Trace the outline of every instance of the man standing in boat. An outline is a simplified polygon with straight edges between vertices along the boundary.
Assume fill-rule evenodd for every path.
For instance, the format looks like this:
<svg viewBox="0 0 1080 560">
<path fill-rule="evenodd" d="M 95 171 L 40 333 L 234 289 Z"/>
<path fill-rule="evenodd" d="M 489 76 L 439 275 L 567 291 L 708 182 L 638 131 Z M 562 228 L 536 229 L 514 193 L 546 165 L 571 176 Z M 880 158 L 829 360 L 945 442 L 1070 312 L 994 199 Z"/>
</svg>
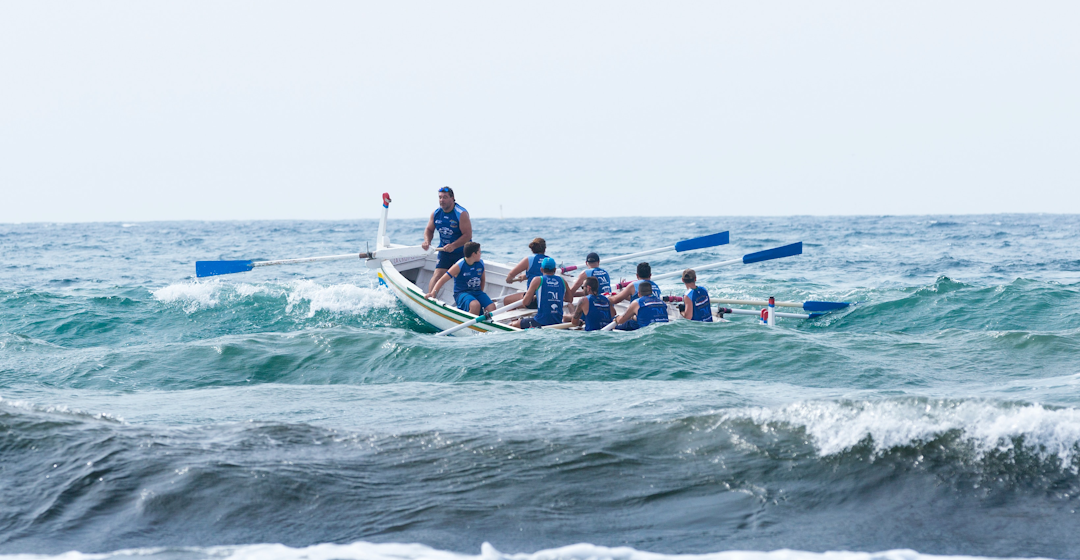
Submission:
<svg viewBox="0 0 1080 560">
<path fill-rule="evenodd" d="M 470 217 L 466 209 L 457 204 L 453 190 L 446 185 L 438 190 L 439 208 L 433 212 L 426 227 L 422 247 L 426 251 L 430 246 L 436 231 L 438 231 L 440 240 L 438 248 L 439 255 L 435 270 L 429 284 L 429 291 L 433 290 L 436 283 L 447 271 L 453 264 L 464 258 L 464 245 L 471 240 L 472 230 Z"/>
</svg>

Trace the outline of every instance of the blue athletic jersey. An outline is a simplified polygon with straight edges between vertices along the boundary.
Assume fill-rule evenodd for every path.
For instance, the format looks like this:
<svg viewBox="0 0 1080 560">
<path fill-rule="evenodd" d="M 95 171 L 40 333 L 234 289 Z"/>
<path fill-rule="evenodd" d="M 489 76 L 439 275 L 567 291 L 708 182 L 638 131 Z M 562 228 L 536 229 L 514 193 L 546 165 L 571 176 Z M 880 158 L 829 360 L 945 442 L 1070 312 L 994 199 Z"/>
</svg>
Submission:
<svg viewBox="0 0 1080 560">
<path fill-rule="evenodd" d="M 563 315 L 562 310 L 566 287 L 565 281 L 561 277 L 553 275 L 542 275 L 539 289 L 537 294 L 538 300 L 536 319 L 541 325 L 549 325 L 562 323 Z"/>
<path fill-rule="evenodd" d="M 441 207 L 436 210 L 433 215 L 436 230 L 439 234 L 440 241 L 438 246 L 443 247 L 458 240 L 462 237 L 462 232 L 460 228 L 460 222 L 461 214 L 468 211 L 456 203 L 454 209 L 449 213 L 444 212 Z"/>
<path fill-rule="evenodd" d="M 661 295 L 660 289 L 656 283 L 650 280 L 638 280 L 633 283 L 634 288 L 634 292 L 632 297 L 630 301 L 633 301 L 639 298 L 638 291 L 638 285 L 643 282 L 648 282 L 652 287 L 652 296 L 659 298 Z"/>
<path fill-rule="evenodd" d="M 593 268 L 585 270 L 585 276 L 596 278 L 599 284 L 599 293 L 611 293 L 610 280 L 609 274 L 603 268 Z"/>
<path fill-rule="evenodd" d="M 636 319 L 640 327 L 644 327 L 652 323 L 668 323 L 667 305 L 656 295 L 650 296 L 642 297 L 637 300 L 639 308 L 636 315 Z"/>
<path fill-rule="evenodd" d="M 611 305 L 607 297 L 600 295 L 588 295 L 589 309 L 588 314 L 584 316 L 584 331 L 590 331 L 599 330 L 611 322 L 612 318 Z"/>
<path fill-rule="evenodd" d="M 478 260 L 470 266 L 463 258 L 455 264 L 459 267 L 460 271 L 454 279 L 454 291 L 455 295 L 462 292 L 475 291 L 481 291 L 482 277 L 485 267 L 482 259 Z"/>
<path fill-rule="evenodd" d="M 705 322 L 713 322 L 710 300 L 707 290 L 702 287 L 697 287 L 693 290 L 689 290 L 686 295 L 684 302 L 685 305 L 693 305 L 693 315 L 691 320 Z"/>
<path fill-rule="evenodd" d="M 526 285 L 527 287 L 531 285 L 533 278 L 542 276 L 541 265 L 543 259 L 548 258 L 543 254 L 534 254 L 527 258 L 529 264 L 526 273 Z"/>
</svg>

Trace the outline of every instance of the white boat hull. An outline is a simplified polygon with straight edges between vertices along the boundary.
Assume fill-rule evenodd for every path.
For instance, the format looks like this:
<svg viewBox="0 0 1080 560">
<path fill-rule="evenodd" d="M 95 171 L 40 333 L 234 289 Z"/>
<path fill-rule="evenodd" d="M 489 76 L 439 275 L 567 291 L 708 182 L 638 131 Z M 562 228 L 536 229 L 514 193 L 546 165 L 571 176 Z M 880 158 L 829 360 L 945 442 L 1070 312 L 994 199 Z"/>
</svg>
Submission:
<svg viewBox="0 0 1080 560">
<path fill-rule="evenodd" d="M 426 288 L 434 271 L 436 259 L 430 257 L 421 259 L 403 259 L 408 262 L 377 261 L 379 281 L 394 293 L 398 300 L 435 329 L 442 331 L 476 318 L 476 316 L 457 308 L 453 302 L 452 283 L 446 283 L 436 299 L 426 298 Z M 493 299 L 522 291 L 521 289 L 507 284 L 503 281 L 509 268 L 504 265 L 485 261 L 487 276 L 485 291 Z M 467 336 L 480 333 L 497 333 L 520 332 L 520 330 L 507 324 L 513 317 L 506 317 L 497 322 L 479 322 L 471 327 L 455 332 L 454 336 Z M 525 310 L 520 315 L 529 314 L 533 311 Z"/>
</svg>

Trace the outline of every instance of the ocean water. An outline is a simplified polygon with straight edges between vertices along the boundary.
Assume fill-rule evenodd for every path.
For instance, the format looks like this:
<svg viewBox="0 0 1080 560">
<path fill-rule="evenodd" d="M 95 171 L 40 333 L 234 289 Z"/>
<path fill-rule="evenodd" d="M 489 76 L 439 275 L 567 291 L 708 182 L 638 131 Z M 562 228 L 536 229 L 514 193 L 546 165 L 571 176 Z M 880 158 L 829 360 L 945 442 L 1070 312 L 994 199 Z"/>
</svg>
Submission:
<svg viewBox="0 0 1080 560">
<path fill-rule="evenodd" d="M 730 229 L 730 246 L 653 258 L 654 272 L 667 272 L 803 240 L 803 256 L 701 273 L 699 280 L 715 296 L 856 301 L 859 305 L 811 321 L 785 320 L 771 330 L 744 316 L 713 325 L 674 323 L 631 333 L 534 332 L 441 339 L 378 285 L 373 271 L 353 261 L 261 269 L 202 282 L 193 278 L 196 259 L 303 257 L 360 250 L 375 239 L 375 220 L 55 224 L 0 224 L 0 555 L 40 558 L 313 558 L 483 560 L 607 559 L 660 560 L 683 554 L 711 560 L 907 560 L 937 556 L 1079 558 L 1080 544 L 1080 216 L 993 215 L 989 216 L 474 220 L 486 259 L 512 263 L 527 255 L 527 241 L 541 235 L 558 261 L 577 264 L 589 250 L 615 255 L 671 244 L 680 239 Z M 394 242 L 419 242 L 423 221 L 393 220 L 389 229 Z M 633 262 L 611 267 L 614 278 L 632 278 Z"/>
</svg>

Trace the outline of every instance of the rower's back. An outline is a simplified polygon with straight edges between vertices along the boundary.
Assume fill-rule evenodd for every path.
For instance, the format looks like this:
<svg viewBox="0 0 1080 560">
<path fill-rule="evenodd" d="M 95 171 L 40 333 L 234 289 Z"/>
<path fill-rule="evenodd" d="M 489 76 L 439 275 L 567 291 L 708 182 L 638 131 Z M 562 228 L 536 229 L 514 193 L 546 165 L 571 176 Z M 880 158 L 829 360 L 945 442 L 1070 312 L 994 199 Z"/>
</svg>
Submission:
<svg viewBox="0 0 1080 560">
<path fill-rule="evenodd" d="M 652 295 L 639 297 L 636 301 L 638 305 L 638 309 L 636 317 L 639 327 L 644 327 L 653 323 L 668 323 L 667 305 L 659 297 Z"/>
</svg>

